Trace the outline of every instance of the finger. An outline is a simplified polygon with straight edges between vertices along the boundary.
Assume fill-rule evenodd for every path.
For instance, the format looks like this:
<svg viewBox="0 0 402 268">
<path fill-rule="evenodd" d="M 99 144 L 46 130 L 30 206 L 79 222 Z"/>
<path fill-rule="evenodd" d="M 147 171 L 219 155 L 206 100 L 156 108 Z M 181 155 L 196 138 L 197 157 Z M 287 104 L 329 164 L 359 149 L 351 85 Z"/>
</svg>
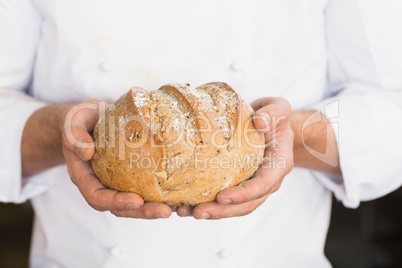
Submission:
<svg viewBox="0 0 402 268">
<path fill-rule="evenodd" d="M 92 207 L 100 211 L 113 210 L 117 211 L 137 208 L 143 205 L 144 201 L 140 196 L 134 193 L 120 192 L 109 189 L 104 186 L 94 174 L 89 162 L 85 162 L 81 160 L 76 156 L 71 154 L 67 154 L 68 168 L 71 179 L 78 188 L 85 199 Z"/>
<path fill-rule="evenodd" d="M 266 146 L 265 148 L 263 162 L 261 166 L 265 169 L 277 169 L 275 168 L 285 169 L 289 166 L 293 166 L 293 152 L 294 134 L 289 125 L 285 127 L 280 128 L 274 136 L 270 136 L 266 141 Z"/>
<path fill-rule="evenodd" d="M 137 209 L 129 210 L 117 211 L 111 210 L 111 213 L 119 217 L 139 218 L 148 219 L 168 218 L 171 216 L 172 212 L 171 208 L 168 205 L 160 203 L 154 203 L 148 202 L 150 203 L 146 203 L 141 207 Z"/>
<path fill-rule="evenodd" d="M 264 112 L 260 112 L 258 113 L 254 113 L 253 118 L 253 122 L 256 129 L 263 133 L 269 133 L 271 130 L 270 122 L 271 122 L 270 116 L 268 113 Z"/>
<path fill-rule="evenodd" d="M 95 176 L 91 175 L 87 175 L 78 180 L 74 180 L 81 193 L 89 205 L 95 209 L 101 211 L 113 210 L 117 211 L 121 211 L 130 209 L 134 209 L 138 208 L 143 205 L 144 201 L 140 196 L 134 193 L 120 192 L 107 188 L 101 184 Z"/>
<path fill-rule="evenodd" d="M 237 186 L 229 187 L 223 190 L 218 194 L 217 199 L 217 203 L 224 205 L 227 204 L 238 204 L 250 201 L 256 199 L 260 198 L 266 195 L 275 187 L 277 183 L 281 178 L 277 177 L 283 175 L 278 172 L 273 170 L 268 173 L 264 173 L 263 176 L 257 176 L 244 182 Z"/>
<path fill-rule="evenodd" d="M 263 133 L 267 133 L 275 131 L 281 123 L 286 122 L 289 118 L 291 109 L 289 103 L 285 100 L 281 98 L 259 98 L 251 104 L 254 106 L 256 111 L 253 116 L 253 122 L 256 128 Z"/>
<path fill-rule="evenodd" d="M 83 102 L 72 107 L 67 114 L 65 120 L 65 124 L 74 126 L 76 125 L 83 126 L 88 132 L 92 132 L 96 124 L 99 119 L 100 114 L 103 114 L 107 107 L 107 103 L 100 101 L 96 99 L 90 99 Z"/>
<path fill-rule="evenodd" d="M 285 99 L 277 97 L 264 97 L 253 101 L 250 104 L 254 110 L 255 111 L 257 111 L 266 106 L 270 106 L 273 105 L 281 107 L 283 107 L 282 112 L 290 111 L 291 109 L 290 105 Z"/>
<path fill-rule="evenodd" d="M 215 202 L 210 202 L 201 204 L 195 207 L 193 214 L 194 218 L 199 219 L 218 219 L 231 217 L 235 217 L 247 215 L 251 213 L 265 201 L 268 195 L 266 195 L 254 200 L 250 201 L 240 204 L 235 204 L 221 205 Z"/>
<path fill-rule="evenodd" d="M 120 192 L 104 187 L 105 188 L 100 188 L 94 191 L 87 194 L 82 193 L 84 197 L 88 203 L 97 208 L 97 210 L 104 211 L 108 210 L 119 211 L 138 209 L 142 206 L 144 202 L 142 198 L 138 195 L 134 193 L 124 192 Z M 97 179 L 95 176 L 90 176 L 93 178 Z"/>
<path fill-rule="evenodd" d="M 276 186 L 281 185 L 280 184 L 283 179 L 292 169 L 294 164 L 293 151 L 293 146 L 294 134 L 289 126 L 281 129 L 279 135 L 276 135 L 275 139 L 268 141 L 268 145 L 265 150 L 264 155 L 263 161 L 259 168 L 255 173 L 254 176 L 258 177 L 271 178 L 277 178 L 278 182 Z"/>
<path fill-rule="evenodd" d="M 270 104 L 272 105 L 265 106 L 256 111 L 253 116 L 253 120 L 255 127 L 259 130 L 264 133 L 268 133 L 272 131 L 275 131 L 281 123 L 286 123 L 288 119 L 287 112 L 281 107 L 277 104 Z"/>
<path fill-rule="evenodd" d="M 179 206 L 176 211 L 177 215 L 181 216 L 179 217 L 184 217 L 191 216 L 193 214 L 194 206 Z"/>
<path fill-rule="evenodd" d="M 88 132 L 92 132 L 99 118 L 99 114 L 103 113 L 106 108 L 107 104 L 96 99 L 92 99 L 71 107 L 65 117 L 63 133 L 63 144 L 69 150 L 77 154 L 85 161 L 89 160 L 93 156 L 95 148 L 94 147 L 94 143 L 92 137 Z"/>
<path fill-rule="evenodd" d="M 274 147 L 271 146 L 265 150 L 263 161 L 261 165 L 254 175 L 254 177 L 244 182 L 237 186 L 226 188 L 219 193 L 217 197 L 218 204 L 241 203 L 259 198 L 269 193 L 273 187 L 276 187 L 281 184 L 283 179 L 291 170 L 293 166 L 293 141 L 293 133 L 290 128 L 286 128 L 281 134 L 276 137 L 278 145 Z"/>
<path fill-rule="evenodd" d="M 94 141 L 91 135 L 90 135 L 85 127 L 78 125 L 74 126 L 69 126 L 66 130 L 65 135 L 63 135 L 63 145 L 66 149 L 80 157 L 84 161 L 89 161 L 92 157 L 95 151 L 95 146 Z"/>
</svg>

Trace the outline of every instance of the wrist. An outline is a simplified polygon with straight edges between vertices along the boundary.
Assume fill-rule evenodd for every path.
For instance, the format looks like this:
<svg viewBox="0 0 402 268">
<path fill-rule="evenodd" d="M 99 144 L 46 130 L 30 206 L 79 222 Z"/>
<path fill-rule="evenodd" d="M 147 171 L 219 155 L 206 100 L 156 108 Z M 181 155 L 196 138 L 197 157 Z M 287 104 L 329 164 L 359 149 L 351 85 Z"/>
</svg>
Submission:
<svg viewBox="0 0 402 268">
<path fill-rule="evenodd" d="M 289 122 L 292 130 L 294 134 L 294 139 L 293 150 L 294 156 L 295 166 L 301 166 L 301 162 L 303 149 L 302 134 L 302 126 L 304 119 L 304 114 L 300 111 L 292 111 Z"/>
<path fill-rule="evenodd" d="M 295 166 L 328 172 L 337 173 L 341 172 L 338 161 L 338 154 L 336 138 L 332 127 L 329 121 L 324 115 L 313 110 L 293 111 L 290 118 L 290 123 L 292 130 L 294 133 L 294 158 Z"/>
<path fill-rule="evenodd" d="M 58 165 L 64 163 L 64 159 L 62 149 L 62 130 L 61 125 L 64 120 L 63 111 L 67 108 L 68 104 L 49 104 L 37 110 L 30 116 L 25 125 L 21 142 L 21 150 L 22 172 L 23 176 L 33 175 L 34 174 Z"/>
<path fill-rule="evenodd" d="M 64 132 L 66 118 L 71 109 L 77 104 L 61 104 L 60 107 L 60 111 L 59 111 L 57 120 L 58 124 L 58 131 L 59 135 L 57 135 L 61 138 Z"/>
</svg>

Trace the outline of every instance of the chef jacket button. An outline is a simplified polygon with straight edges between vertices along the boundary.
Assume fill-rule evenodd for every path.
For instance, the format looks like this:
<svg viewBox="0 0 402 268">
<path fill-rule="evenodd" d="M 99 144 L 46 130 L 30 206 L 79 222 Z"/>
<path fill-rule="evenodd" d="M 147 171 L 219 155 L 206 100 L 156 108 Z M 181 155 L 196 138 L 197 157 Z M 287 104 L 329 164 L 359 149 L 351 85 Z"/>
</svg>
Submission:
<svg viewBox="0 0 402 268">
<path fill-rule="evenodd" d="M 228 258 L 230 255 L 230 251 L 227 249 L 224 248 L 222 249 L 218 252 L 219 257 L 223 258 L 224 259 Z"/>
<path fill-rule="evenodd" d="M 121 251 L 119 247 L 112 247 L 111 249 L 110 247 L 109 253 L 110 255 L 116 257 L 120 255 L 121 253 Z"/>
<path fill-rule="evenodd" d="M 100 69 L 103 71 L 107 72 L 111 70 L 112 68 L 112 64 L 110 62 L 106 61 L 102 62 L 100 64 Z"/>
<path fill-rule="evenodd" d="M 232 62 L 230 65 L 230 69 L 235 72 L 237 72 L 241 71 L 242 67 L 240 62 L 236 61 Z"/>
</svg>

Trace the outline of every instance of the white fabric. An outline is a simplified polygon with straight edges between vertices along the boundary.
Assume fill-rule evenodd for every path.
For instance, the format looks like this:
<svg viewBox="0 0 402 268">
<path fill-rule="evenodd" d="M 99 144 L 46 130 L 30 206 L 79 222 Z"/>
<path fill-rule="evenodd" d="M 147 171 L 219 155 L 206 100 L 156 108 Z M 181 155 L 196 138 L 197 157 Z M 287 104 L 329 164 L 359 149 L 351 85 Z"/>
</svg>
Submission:
<svg viewBox="0 0 402 268">
<path fill-rule="evenodd" d="M 372 0 L 308 0 L 304 1 L 290 0 L 210 0 L 198 1 L 178 0 L 162 1 L 125 0 L 105 1 L 69 0 L 0 0 L 0 91 L 0 135 L 0 202 L 19 202 L 31 198 L 36 212 L 31 257 L 31 267 L 330 267 L 323 253 L 324 242 L 330 216 L 331 190 L 348 206 L 357 206 L 360 201 L 378 197 L 401 185 L 400 146 L 401 127 L 402 77 L 401 2 L 397 0 L 376 1 Z M 198 221 L 173 215 L 170 219 L 158 220 L 123 219 L 91 209 L 70 180 L 65 166 L 60 166 L 25 179 L 20 176 L 20 143 L 23 126 L 30 114 L 44 104 L 14 95 L 26 90 L 37 100 L 50 103 L 77 102 L 94 97 L 111 102 L 135 84 L 152 91 L 167 82 L 188 82 L 195 86 L 211 81 L 227 81 L 248 101 L 265 96 L 281 96 L 289 100 L 294 108 L 322 107 L 334 100 L 339 102 L 339 116 L 331 119 L 337 125 L 343 177 L 333 178 L 327 174 L 296 168 L 285 178 L 281 189 L 249 216 L 214 221 Z"/>
<path fill-rule="evenodd" d="M 336 176 L 315 172 L 315 176 L 326 185 L 345 206 L 352 207 L 357 207 L 361 201 L 365 201 L 380 197 L 400 187 L 402 183 L 402 167 L 400 163 L 402 156 L 398 148 L 402 148 L 402 52 L 400 48 L 402 44 L 402 2 L 388 0 L 381 2 L 372 0 L 362 1 L 336 0 L 330 5 L 326 14 L 327 21 L 337 21 L 326 25 L 327 32 L 329 63 L 329 79 L 330 91 L 338 95 L 324 100 L 313 106 L 325 113 L 325 107 L 336 106 L 338 111 L 328 110 L 330 121 L 339 129 L 337 133 L 343 179 Z M 357 18 L 361 23 L 350 23 L 350 20 L 344 18 Z M 342 20 L 338 15 L 342 13 Z M 329 175 L 333 180 L 328 180 Z"/>
</svg>

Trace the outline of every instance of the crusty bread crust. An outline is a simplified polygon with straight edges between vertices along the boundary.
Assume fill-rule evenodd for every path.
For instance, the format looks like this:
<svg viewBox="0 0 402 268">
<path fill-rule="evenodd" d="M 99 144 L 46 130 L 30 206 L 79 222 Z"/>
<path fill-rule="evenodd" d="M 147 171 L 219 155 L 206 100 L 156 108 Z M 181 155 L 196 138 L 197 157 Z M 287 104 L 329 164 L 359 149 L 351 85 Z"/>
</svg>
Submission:
<svg viewBox="0 0 402 268">
<path fill-rule="evenodd" d="M 226 187 L 234 186 L 251 177 L 262 162 L 265 144 L 263 134 L 256 130 L 252 121 L 252 108 L 228 85 L 221 82 L 213 82 L 193 89 L 187 84 L 168 84 L 155 91 L 149 92 L 136 86 L 113 103 L 100 118 L 93 133 L 96 146 L 96 150 L 91 162 L 96 175 L 104 185 L 115 190 L 133 192 L 142 196 L 145 201 L 179 205 L 192 205 L 215 200 L 217 194 Z"/>
</svg>

